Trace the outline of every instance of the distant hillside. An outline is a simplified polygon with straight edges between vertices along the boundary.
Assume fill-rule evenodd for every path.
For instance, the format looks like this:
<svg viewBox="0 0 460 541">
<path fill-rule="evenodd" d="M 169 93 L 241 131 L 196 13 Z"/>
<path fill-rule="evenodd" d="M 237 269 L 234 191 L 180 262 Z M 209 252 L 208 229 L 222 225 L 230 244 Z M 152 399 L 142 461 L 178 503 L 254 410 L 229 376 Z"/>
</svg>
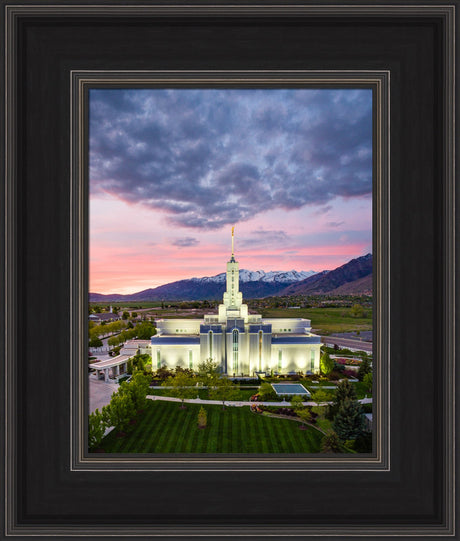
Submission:
<svg viewBox="0 0 460 541">
<path fill-rule="evenodd" d="M 359 290 L 360 284 L 364 290 L 369 291 L 369 283 L 372 290 L 372 253 L 355 259 L 335 269 L 328 272 L 323 272 L 291 285 L 280 291 L 279 295 L 305 295 L 330 294 L 367 294 Z M 358 280 L 368 277 L 368 282 L 364 281 L 361 285 Z M 350 285 L 350 292 L 346 293 L 347 285 Z M 355 286 L 351 286 L 352 282 Z"/>
<path fill-rule="evenodd" d="M 154 288 L 147 289 L 136 293 L 127 295 L 90 293 L 90 302 L 121 302 L 173 300 L 206 300 L 221 299 L 226 288 L 226 273 L 222 273 L 212 277 L 195 278 L 177 281 Z M 243 294 L 243 298 L 256 298 L 276 295 L 288 285 L 316 274 L 314 271 L 249 271 L 240 269 L 240 289 Z"/>
<path fill-rule="evenodd" d="M 335 289 L 329 292 L 330 295 L 372 295 L 373 289 L 373 282 L 372 273 L 362 278 L 346 283 Z"/>
</svg>

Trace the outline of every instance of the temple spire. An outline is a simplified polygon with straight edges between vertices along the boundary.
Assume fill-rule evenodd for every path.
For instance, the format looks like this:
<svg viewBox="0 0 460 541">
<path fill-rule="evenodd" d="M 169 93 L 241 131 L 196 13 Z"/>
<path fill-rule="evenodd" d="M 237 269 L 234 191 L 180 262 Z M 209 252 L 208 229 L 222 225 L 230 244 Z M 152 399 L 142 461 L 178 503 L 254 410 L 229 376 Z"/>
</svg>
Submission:
<svg viewBox="0 0 460 541">
<path fill-rule="evenodd" d="M 235 226 L 233 226 L 232 229 L 232 259 L 234 259 L 234 232 Z"/>
</svg>

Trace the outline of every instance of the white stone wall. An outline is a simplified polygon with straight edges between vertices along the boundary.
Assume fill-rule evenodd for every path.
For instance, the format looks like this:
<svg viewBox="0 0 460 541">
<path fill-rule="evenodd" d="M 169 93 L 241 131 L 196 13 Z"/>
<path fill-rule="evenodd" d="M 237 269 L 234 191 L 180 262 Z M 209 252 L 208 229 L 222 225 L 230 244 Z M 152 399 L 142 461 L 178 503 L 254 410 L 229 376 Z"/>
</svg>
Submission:
<svg viewBox="0 0 460 541">
<path fill-rule="evenodd" d="M 272 334 L 286 334 L 284 333 L 293 334 L 304 334 L 308 333 L 311 329 L 311 321 L 307 319 L 299 318 L 263 318 L 263 324 L 272 324 Z"/>
<path fill-rule="evenodd" d="M 158 366 L 158 351 L 160 351 L 160 365 L 169 369 L 175 369 L 177 366 L 185 369 L 190 368 L 190 351 L 192 356 L 192 369 L 197 370 L 200 359 L 200 344 L 188 345 L 176 345 L 162 344 L 161 347 L 152 346 L 152 369 L 156 370 Z"/>
<path fill-rule="evenodd" d="M 214 362 L 218 363 L 222 371 L 224 371 L 225 365 L 225 352 L 224 348 L 225 344 L 224 337 L 225 335 L 223 333 L 219 333 L 213 332 L 212 336 L 213 344 L 212 349 L 212 353 L 211 357 Z M 204 362 L 210 358 L 211 351 L 209 345 L 209 333 L 207 332 L 200 335 L 200 363 Z"/>
<path fill-rule="evenodd" d="M 318 373 L 320 368 L 320 344 L 311 344 L 306 345 L 298 344 L 272 344 L 271 369 L 276 372 L 284 373 L 295 372 L 309 372 Z M 281 350 L 281 367 L 279 370 L 279 358 Z M 312 368 L 312 353 L 313 355 L 313 371 Z"/>
<path fill-rule="evenodd" d="M 233 333 L 231 329 L 229 333 L 227 330 L 226 337 L 226 361 L 227 373 L 229 376 L 245 374 L 246 375 L 250 373 L 249 354 L 249 342 L 248 333 L 244 332 L 239 332 L 238 335 L 239 338 L 238 343 L 238 367 L 234 368 L 233 347 Z"/>
<path fill-rule="evenodd" d="M 183 335 L 192 334 L 198 335 L 200 332 L 200 325 L 202 322 L 201 320 L 189 319 L 166 319 L 162 320 L 156 320 L 157 334 L 165 334 L 179 336 Z"/>
<path fill-rule="evenodd" d="M 262 333 L 262 349 L 260 346 L 259 332 L 249 334 L 249 362 L 250 360 L 249 374 L 251 375 L 256 372 L 269 370 L 271 363 L 271 333 Z"/>
</svg>

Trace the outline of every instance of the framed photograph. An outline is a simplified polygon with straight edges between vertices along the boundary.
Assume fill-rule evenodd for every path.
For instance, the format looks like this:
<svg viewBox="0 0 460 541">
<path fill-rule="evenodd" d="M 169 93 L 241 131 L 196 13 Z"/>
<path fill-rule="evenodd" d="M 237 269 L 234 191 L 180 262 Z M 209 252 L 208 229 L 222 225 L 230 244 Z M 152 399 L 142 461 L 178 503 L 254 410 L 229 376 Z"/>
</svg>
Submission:
<svg viewBox="0 0 460 541">
<path fill-rule="evenodd" d="M 18 3 L 3 1 L 5 37 L 4 180 L 4 369 L 5 536 L 173 538 L 455 537 L 456 340 L 455 285 L 456 122 L 455 49 L 457 2 L 420 4 L 228 4 Z M 359 335 L 372 331 L 371 343 Z"/>
<path fill-rule="evenodd" d="M 208 453 L 214 462 L 274 465 L 278 463 L 293 465 L 323 462 L 337 468 L 339 453 L 347 464 L 385 467 L 388 454 L 388 412 L 386 391 L 389 364 L 385 350 L 372 357 L 372 195 L 380 201 L 388 186 L 387 170 L 381 167 L 388 155 L 388 107 L 389 81 L 387 72 L 286 71 L 280 72 L 73 72 L 75 142 L 89 125 L 89 144 L 74 155 L 83 156 L 87 147 L 89 167 L 76 167 L 75 178 L 90 189 L 89 226 L 89 371 L 76 359 L 74 384 L 88 378 L 90 425 L 87 445 L 91 455 L 79 457 L 86 464 L 115 459 L 95 453 L 149 453 L 153 465 L 168 460 L 174 464 L 187 458 L 202 465 Z M 119 285 L 145 280 L 160 286 L 128 294 L 110 292 L 109 276 Z M 121 131 L 140 152 L 113 150 L 113 134 Z M 376 206 L 375 237 L 386 237 L 387 209 Z M 239 253 L 248 265 L 281 265 L 281 271 L 239 270 Z M 117 403 L 126 393 L 135 398 L 121 417 Z M 375 393 L 380 413 L 373 423 L 372 372 L 376 372 Z M 379 327 L 387 303 L 380 294 L 375 308 Z M 213 277 L 191 278 L 190 270 L 205 275 L 210 270 L 227 270 Z M 85 419 L 88 395 L 82 394 L 80 410 Z M 316 270 L 291 270 L 293 265 L 316 265 Z M 377 291 L 387 290 L 377 272 Z M 141 404 L 132 392 L 141 384 Z M 380 243 L 376 254 L 379 260 L 386 260 Z M 344 410 L 335 419 L 346 397 L 350 399 Z M 156 241 L 141 223 L 141 213 Z M 85 436 L 75 433 L 75 440 L 85 441 Z M 336 454 L 332 460 L 320 451 Z M 332 263 L 334 271 L 323 270 Z"/>
</svg>

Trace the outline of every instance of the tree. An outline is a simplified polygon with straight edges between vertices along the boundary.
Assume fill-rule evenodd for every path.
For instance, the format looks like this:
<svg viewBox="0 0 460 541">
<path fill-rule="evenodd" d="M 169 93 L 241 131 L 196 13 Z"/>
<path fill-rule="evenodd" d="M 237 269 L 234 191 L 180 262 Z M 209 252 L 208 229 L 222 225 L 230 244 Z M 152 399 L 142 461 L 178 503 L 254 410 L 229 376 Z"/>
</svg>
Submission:
<svg viewBox="0 0 460 541">
<path fill-rule="evenodd" d="M 351 308 L 350 311 L 350 315 L 353 317 L 360 318 L 364 317 L 364 309 L 362 305 L 358 304 L 354 304 Z"/>
<path fill-rule="evenodd" d="M 329 406 L 329 411 L 328 418 L 334 418 L 338 412 L 343 402 L 347 399 L 354 401 L 357 397 L 355 387 L 346 378 L 338 383 L 333 404 Z"/>
<path fill-rule="evenodd" d="M 131 315 L 132 318 L 137 318 L 138 315 L 137 312 L 132 312 Z"/>
<path fill-rule="evenodd" d="M 327 430 L 326 435 L 322 438 L 321 445 L 321 452 L 326 453 L 337 453 L 341 452 L 341 445 L 340 440 L 336 432 L 332 430 Z"/>
<path fill-rule="evenodd" d="M 151 364 L 152 359 L 150 355 L 146 354 L 137 354 L 132 357 L 133 365 L 136 369 L 141 370 L 145 370 L 146 365 L 149 363 Z"/>
<path fill-rule="evenodd" d="M 205 428 L 207 425 L 207 413 L 203 406 L 201 407 L 198 414 L 198 427 L 201 428 Z"/>
<path fill-rule="evenodd" d="M 329 353 L 325 352 L 321 357 L 320 366 L 321 373 L 327 376 L 331 373 L 334 367 L 334 362 L 330 357 Z"/>
<path fill-rule="evenodd" d="M 313 393 L 310 400 L 314 402 L 318 405 L 312 407 L 312 411 L 322 418 L 325 414 L 325 406 L 321 406 L 320 404 L 326 403 L 329 397 L 326 391 L 322 390 L 323 389 L 318 389 Z"/>
<path fill-rule="evenodd" d="M 269 383 L 265 382 L 264 382 L 260 385 L 258 393 L 260 401 L 264 401 L 272 399 L 276 399 L 277 397 L 276 393 L 273 388 Z"/>
<path fill-rule="evenodd" d="M 222 401 L 223 409 L 225 409 L 225 401 L 236 400 L 240 397 L 240 393 L 238 389 L 231 381 L 226 378 L 221 378 L 217 381 L 215 386 L 209 389 L 209 395 L 210 399 L 214 400 L 218 400 Z"/>
<path fill-rule="evenodd" d="M 364 380 L 364 376 L 372 371 L 369 359 L 367 358 L 368 357 L 364 358 L 360 364 L 358 372 L 358 378 L 361 382 L 362 381 Z"/>
<path fill-rule="evenodd" d="M 156 334 L 156 329 L 150 322 L 146 321 L 136 325 L 136 326 L 133 330 L 137 336 L 138 339 L 149 340 L 152 336 Z"/>
<path fill-rule="evenodd" d="M 122 315 L 122 319 L 125 320 L 127 320 L 129 317 L 129 312 L 127 311 L 123 311 Z"/>
<path fill-rule="evenodd" d="M 345 399 L 356 400 L 356 392 L 355 388 L 349 380 L 345 379 L 338 383 L 335 396 L 335 401 L 339 406 Z"/>
<path fill-rule="evenodd" d="M 97 409 L 92 413 L 91 412 L 89 416 L 88 437 L 88 444 L 90 449 L 95 449 L 99 447 L 104 435 L 107 425 L 106 421 L 102 413 Z"/>
<path fill-rule="evenodd" d="M 119 388 L 118 393 L 123 394 L 129 394 L 132 400 L 135 410 L 139 411 L 145 408 L 147 399 L 146 397 L 149 390 L 149 378 L 140 371 L 135 371 L 129 383 L 125 381 L 121 383 Z"/>
<path fill-rule="evenodd" d="M 219 365 L 210 358 L 203 362 L 198 365 L 198 376 L 199 380 L 204 386 L 209 387 L 216 385 L 220 375 Z"/>
<path fill-rule="evenodd" d="M 368 372 L 370 373 L 365 374 L 363 378 L 363 382 L 369 392 L 372 392 L 373 381 L 373 377 L 372 372 Z"/>
<path fill-rule="evenodd" d="M 303 408 L 297 409 L 296 412 L 297 416 L 301 419 L 304 424 L 305 424 L 311 421 L 311 413 L 309 409 L 305 407 Z"/>
<path fill-rule="evenodd" d="M 103 408 L 103 416 L 105 413 L 105 418 L 109 424 L 109 426 L 113 426 L 120 432 L 124 432 L 128 427 L 131 420 L 135 414 L 135 407 L 130 393 L 120 393 L 118 392 L 113 394 L 109 405 Z"/>
<path fill-rule="evenodd" d="M 291 399 L 291 407 L 296 411 L 303 408 L 304 406 L 302 397 L 298 395 L 294 395 Z"/>
<path fill-rule="evenodd" d="M 103 345 L 103 343 L 98 336 L 94 335 L 90 336 L 89 347 L 93 348 L 102 347 Z"/>
<path fill-rule="evenodd" d="M 358 402 L 347 398 L 342 403 L 337 414 L 334 419 L 332 426 L 333 429 L 342 441 L 355 439 L 363 432 L 364 424 L 362 409 Z"/>
<path fill-rule="evenodd" d="M 164 386 L 170 387 L 169 392 L 170 396 L 182 399 L 181 400 L 181 408 L 184 409 L 184 400 L 190 398 L 195 398 L 197 395 L 197 391 L 194 385 L 194 380 L 188 375 L 184 372 L 180 372 L 175 375 L 169 377 L 161 384 Z"/>
</svg>

